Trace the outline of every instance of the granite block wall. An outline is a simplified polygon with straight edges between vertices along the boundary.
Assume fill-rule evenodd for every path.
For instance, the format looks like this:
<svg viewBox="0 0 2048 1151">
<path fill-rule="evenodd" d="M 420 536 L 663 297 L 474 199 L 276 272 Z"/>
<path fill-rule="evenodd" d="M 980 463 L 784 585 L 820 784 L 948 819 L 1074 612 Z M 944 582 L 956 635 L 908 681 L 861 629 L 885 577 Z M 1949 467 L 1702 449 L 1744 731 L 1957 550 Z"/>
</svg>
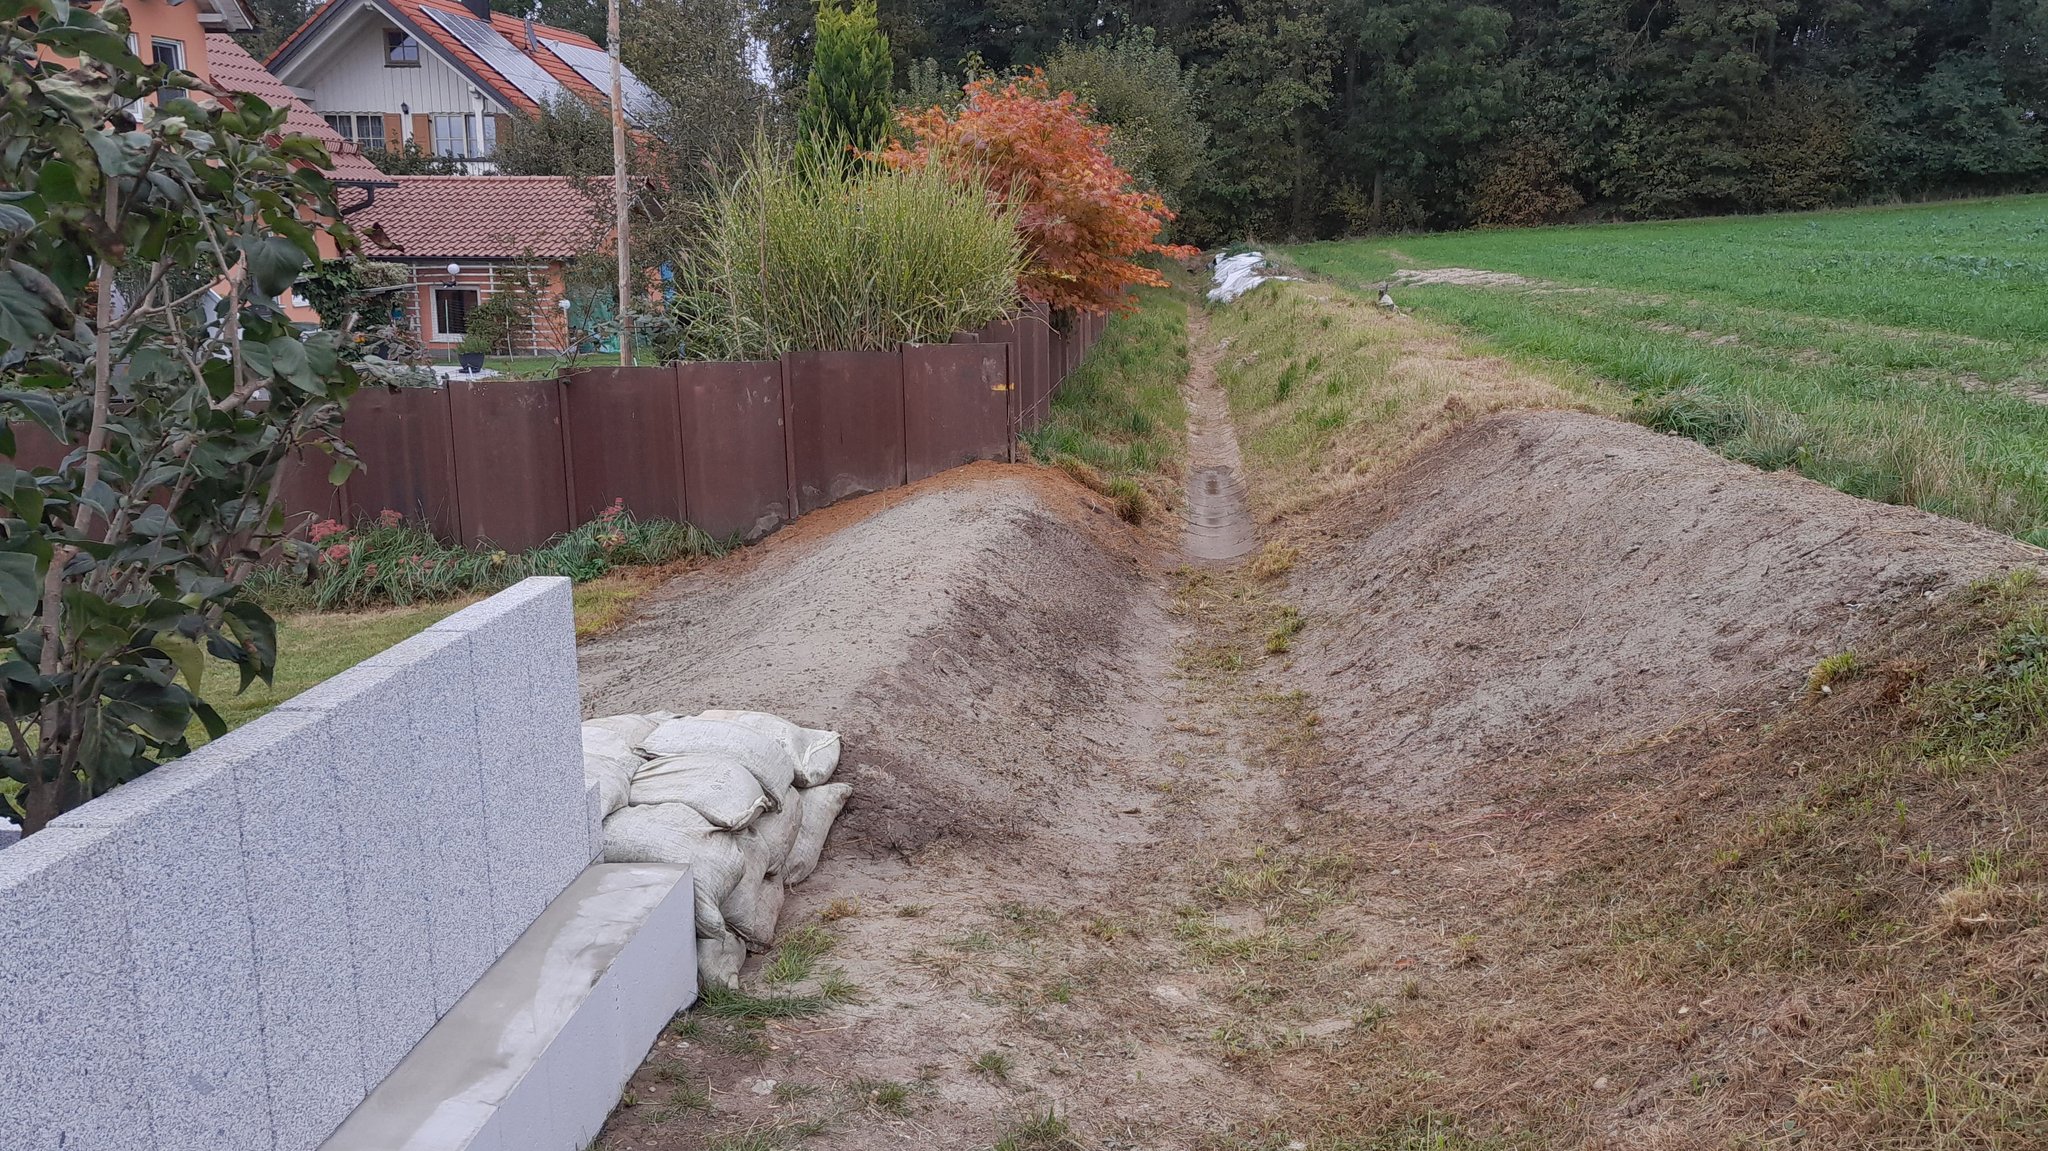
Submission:
<svg viewBox="0 0 2048 1151">
<path fill-rule="evenodd" d="M 479 603 L 220 740 L 57 819 L 43 832 L 0 850 L 0 953 L 10 957 L 9 1020 L 0 1030 L 0 1146 L 12 1151 L 314 1151 L 592 859 L 591 809 L 581 775 L 572 606 L 568 580 L 537 577 Z"/>
</svg>

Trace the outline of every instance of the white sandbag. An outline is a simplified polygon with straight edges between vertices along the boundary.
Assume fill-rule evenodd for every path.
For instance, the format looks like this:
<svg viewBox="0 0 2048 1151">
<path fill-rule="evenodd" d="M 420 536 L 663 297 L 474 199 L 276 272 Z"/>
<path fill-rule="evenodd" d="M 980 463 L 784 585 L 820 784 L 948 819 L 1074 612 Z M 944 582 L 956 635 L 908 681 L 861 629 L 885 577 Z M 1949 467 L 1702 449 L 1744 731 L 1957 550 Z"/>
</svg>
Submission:
<svg viewBox="0 0 2048 1151">
<path fill-rule="evenodd" d="M 631 742 L 617 732 L 594 723 L 585 723 L 582 728 L 583 768 L 585 781 L 597 783 L 603 803 L 603 814 L 610 815 L 628 804 L 633 775 L 645 761 L 633 750 Z"/>
<path fill-rule="evenodd" d="M 777 920 L 784 900 L 784 888 L 780 879 L 768 878 L 756 883 L 743 879 L 719 906 L 728 928 L 743 940 L 748 950 L 758 953 L 768 950 L 773 945 Z"/>
<path fill-rule="evenodd" d="M 781 875 L 783 882 L 790 884 L 801 883 L 815 871 L 831 827 L 850 796 L 853 787 L 849 784 L 837 783 L 809 789 L 803 793 L 799 832 L 782 866 Z"/>
<path fill-rule="evenodd" d="M 840 758 L 842 740 L 837 732 L 806 728 L 776 716 L 760 712 L 713 709 L 700 713 L 698 718 L 727 721 L 758 731 L 776 740 L 793 759 L 797 786 L 807 788 L 821 785 L 829 780 Z"/>
<path fill-rule="evenodd" d="M 701 924 L 707 919 L 706 908 L 715 916 L 721 903 L 749 870 L 736 837 L 715 827 L 688 805 L 682 804 L 632 805 L 604 819 L 605 861 L 611 863 L 655 862 L 688 865 L 691 869 Z"/>
<path fill-rule="evenodd" d="M 669 717 L 666 712 L 644 715 L 624 714 L 583 721 L 586 732 L 593 728 L 611 732 L 621 737 L 629 748 L 637 744 Z"/>
<path fill-rule="evenodd" d="M 803 791 L 792 785 L 777 798 L 777 809 L 761 817 L 740 836 L 742 854 L 760 853 L 762 874 L 772 876 L 780 874 L 801 830 L 801 806 Z"/>
<path fill-rule="evenodd" d="M 700 935 L 696 941 L 700 990 L 718 986 L 728 990 L 737 990 L 738 977 L 747 953 L 745 943 L 728 931 L 721 931 L 712 935 Z"/>
<path fill-rule="evenodd" d="M 762 790 L 770 796 L 778 795 L 794 781 L 795 758 L 775 739 L 749 727 L 721 720 L 688 717 L 666 721 L 641 740 L 638 746 L 647 755 L 661 757 L 691 754 L 717 755 L 737 762 L 753 775 Z"/>
<path fill-rule="evenodd" d="M 715 826 L 735 831 L 746 827 L 772 806 L 755 777 L 733 759 L 710 752 L 668 756 L 645 763 L 634 775 L 629 798 L 634 805 L 686 804 Z"/>
<path fill-rule="evenodd" d="M 695 932 L 701 937 L 726 935 L 729 930 L 718 905 L 718 898 L 707 887 L 695 884 L 693 871 L 693 887 Z"/>
</svg>

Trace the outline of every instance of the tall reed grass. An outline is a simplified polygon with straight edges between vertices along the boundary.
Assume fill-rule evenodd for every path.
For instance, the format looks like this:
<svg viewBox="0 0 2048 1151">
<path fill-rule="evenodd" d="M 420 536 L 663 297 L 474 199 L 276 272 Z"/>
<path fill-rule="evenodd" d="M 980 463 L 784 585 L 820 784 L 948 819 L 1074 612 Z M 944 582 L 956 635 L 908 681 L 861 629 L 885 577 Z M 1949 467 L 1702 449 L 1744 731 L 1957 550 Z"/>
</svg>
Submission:
<svg viewBox="0 0 2048 1151">
<path fill-rule="evenodd" d="M 681 262 L 677 308 L 689 359 L 769 359 L 791 351 L 884 349 L 908 342 L 938 342 L 1004 317 L 1015 305 L 1024 252 L 1014 213 L 977 184 L 960 182 L 934 167 L 893 170 L 865 163 L 805 164 L 758 145 L 708 204 L 703 234 Z"/>
</svg>

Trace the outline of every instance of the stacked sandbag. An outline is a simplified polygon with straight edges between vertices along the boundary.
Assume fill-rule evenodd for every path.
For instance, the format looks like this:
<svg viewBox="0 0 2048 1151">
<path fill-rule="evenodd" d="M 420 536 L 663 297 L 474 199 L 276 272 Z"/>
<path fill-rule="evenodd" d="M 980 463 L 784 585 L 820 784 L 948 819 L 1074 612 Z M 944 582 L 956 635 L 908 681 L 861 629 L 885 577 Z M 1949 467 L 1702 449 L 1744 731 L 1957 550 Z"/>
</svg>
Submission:
<svg viewBox="0 0 2048 1151">
<path fill-rule="evenodd" d="M 806 728 L 766 713 L 715 710 L 688 717 L 667 713 L 613 716 L 585 722 L 583 729 L 585 781 L 596 784 L 604 805 L 605 861 L 688 864 L 694 875 L 700 982 L 733 987 L 747 951 L 764 951 L 772 944 L 785 886 L 803 881 L 815 870 L 829 829 L 850 796 L 851 785 L 829 783 L 839 758 L 840 740 L 835 732 Z"/>
</svg>

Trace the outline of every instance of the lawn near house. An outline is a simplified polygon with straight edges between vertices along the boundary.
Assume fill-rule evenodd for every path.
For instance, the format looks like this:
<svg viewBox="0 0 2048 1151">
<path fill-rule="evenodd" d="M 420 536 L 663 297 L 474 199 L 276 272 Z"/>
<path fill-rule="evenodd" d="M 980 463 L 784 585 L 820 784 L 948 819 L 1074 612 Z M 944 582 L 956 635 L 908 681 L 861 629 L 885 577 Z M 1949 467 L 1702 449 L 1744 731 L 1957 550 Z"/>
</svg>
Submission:
<svg viewBox="0 0 2048 1151">
<path fill-rule="evenodd" d="M 420 632 L 483 597 L 479 594 L 430 604 L 352 612 L 301 612 L 278 616 L 278 661 L 273 684 L 252 683 L 247 691 L 234 695 L 235 669 L 225 662 L 209 659 L 205 695 L 232 729 L 257 719 L 297 695 Z M 574 587 L 578 639 L 602 632 L 625 619 L 635 599 L 657 585 L 661 578 L 649 569 L 624 569 Z M 194 743 L 204 741 L 204 733 L 194 724 Z"/>
<path fill-rule="evenodd" d="M 1397 303 L 1425 317 L 1448 321 L 1523 362 L 1618 382 L 1635 394 L 1635 418 L 1767 469 L 1790 468 L 1855 495 L 1961 517 L 2038 543 L 2048 536 L 2048 295 L 2048 196 L 1818 213 L 1410 236 L 1302 245 L 1288 251 L 1302 268 L 1357 291 L 1391 278 Z"/>
</svg>

